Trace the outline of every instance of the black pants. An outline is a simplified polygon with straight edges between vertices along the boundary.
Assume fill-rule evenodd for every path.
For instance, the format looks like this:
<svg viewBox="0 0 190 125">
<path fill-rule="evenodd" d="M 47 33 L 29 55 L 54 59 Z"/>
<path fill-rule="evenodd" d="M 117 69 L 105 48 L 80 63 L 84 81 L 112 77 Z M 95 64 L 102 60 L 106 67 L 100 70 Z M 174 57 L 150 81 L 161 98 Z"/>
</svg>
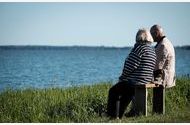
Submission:
<svg viewBox="0 0 190 125">
<path fill-rule="evenodd" d="M 125 82 L 120 82 L 116 84 L 110 88 L 108 98 L 107 112 L 108 116 L 115 118 L 118 117 L 117 114 L 116 108 L 117 109 L 116 105 L 117 101 L 121 102 L 119 104 L 119 118 L 122 118 L 123 114 L 124 114 L 125 110 L 131 101 L 134 96 L 135 92 L 135 91 L 134 87 L 133 87 L 127 83 Z"/>
</svg>

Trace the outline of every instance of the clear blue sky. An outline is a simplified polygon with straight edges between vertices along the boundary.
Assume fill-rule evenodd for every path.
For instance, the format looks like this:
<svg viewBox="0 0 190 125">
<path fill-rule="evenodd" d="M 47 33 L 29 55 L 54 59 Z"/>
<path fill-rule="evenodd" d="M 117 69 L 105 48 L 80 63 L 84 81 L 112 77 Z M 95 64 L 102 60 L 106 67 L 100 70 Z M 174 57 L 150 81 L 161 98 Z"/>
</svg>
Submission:
<svg viewBox="0 0 190 125">
<path fill-rule="evenodd" d="M 160 24 L 164 29 L 166 34 L 175 46 L 180 45 L 190 45 L 190 3 L 0 3 L 0 45 L 61 45 L 65 46 L 70 45 L 78 45 L 101 46 L 101 45 L 108 46 L 133 46 L 135 40 L 135 36 L 138 29 L 142 27 L 150 28 L 154 24 Z"/>
</svg>

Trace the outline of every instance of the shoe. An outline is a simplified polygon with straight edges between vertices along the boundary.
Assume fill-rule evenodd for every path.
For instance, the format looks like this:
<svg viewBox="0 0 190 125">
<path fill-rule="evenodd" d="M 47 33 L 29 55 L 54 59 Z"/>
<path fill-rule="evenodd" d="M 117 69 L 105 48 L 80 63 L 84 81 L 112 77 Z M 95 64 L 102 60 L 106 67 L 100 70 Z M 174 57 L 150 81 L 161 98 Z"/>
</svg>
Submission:
<svg viewBox="0 0 190 125">
<path fill-rule="evenodd" d="M 138 114 L 135 110 L 131 110 L 126 114 L 124 115 L 127 117 L 134 117 L 138 115 L 139 113 Z"/>
</svg>

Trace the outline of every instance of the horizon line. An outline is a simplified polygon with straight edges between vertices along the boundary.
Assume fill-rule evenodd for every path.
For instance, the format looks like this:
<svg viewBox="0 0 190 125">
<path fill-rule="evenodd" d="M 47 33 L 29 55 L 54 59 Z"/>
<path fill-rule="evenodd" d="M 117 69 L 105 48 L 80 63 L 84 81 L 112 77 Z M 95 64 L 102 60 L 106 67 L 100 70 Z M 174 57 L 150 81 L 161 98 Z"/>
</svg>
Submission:
<svg viewBox="0 0 190 125">
<path fill-rule="evenodd" d="M 113 48 L 121 48 L 134 47 L 132 46 L 113 46 L 99 45 L 0 45 L 0 47 L 98 47 Z M 176 47 L 190 47 L 190 45 L 175 45 L 177 46 L 173 46 Z"/>
</svg>

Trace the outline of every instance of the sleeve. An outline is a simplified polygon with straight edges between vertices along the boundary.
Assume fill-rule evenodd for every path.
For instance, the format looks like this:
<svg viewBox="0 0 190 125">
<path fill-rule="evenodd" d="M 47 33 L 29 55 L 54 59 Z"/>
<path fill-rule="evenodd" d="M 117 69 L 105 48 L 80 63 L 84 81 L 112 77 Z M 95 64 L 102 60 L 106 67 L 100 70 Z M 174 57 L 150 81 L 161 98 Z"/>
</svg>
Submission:
<svg viewBox="0 0 190 125">
<path fill-rule="evenodd" d="M 157 57 L 156 65 L 155 69 L 158 70 L 159 69 L 163 69 L 163 67 L 167 58 L 168 52 L 165 45 L 161 45 L 160 47 L 156 49 Z"/>
</svg>

